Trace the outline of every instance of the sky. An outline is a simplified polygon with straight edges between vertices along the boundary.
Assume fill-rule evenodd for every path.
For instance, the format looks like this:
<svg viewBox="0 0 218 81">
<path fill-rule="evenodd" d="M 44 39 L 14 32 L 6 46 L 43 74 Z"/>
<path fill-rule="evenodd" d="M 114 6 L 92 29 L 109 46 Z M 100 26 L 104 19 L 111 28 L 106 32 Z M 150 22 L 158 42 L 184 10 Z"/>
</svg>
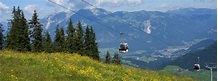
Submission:
<svg viewBox="0 0 218 81">
<path fill-rule="evenodd" d="M 68 8 L 69 9 L 76 11 L 80 9 L 88 8 L 88 9 L 93 8 L 95 8 L 83 2 L 84 1 L 85 1 L 99 8 L 102 8 L 108 11 L 113 11 L 111 12 L 120 11 L 130 11 L 128 12 L 135 11 L 143 10 L 150 11 L 160 11 L 165 12 L 163 11 L 173 10 L 181 8 L 187 8 L 191 7 L 196 8 L 204 8 L 217 9 L 217 0 L 50 0 L 51 1 L 64 6 Z M 34 10 L 36 10 L 38 14 L 39 18 L 42 18 L 55 13 L 62 11 L 69 12 L 69 10 L 62 8 L 50 2 L 49 1 L 49 0 L 0 0 L 0 22 L 5 21 L 6 21 L 9 19 L 11 19 L 11 11 L 13 6 L 17 7 L 18 6 L 23 10 L 26 18 L 29 19 L 30 19 L 32 15 Z"/>
</svg>

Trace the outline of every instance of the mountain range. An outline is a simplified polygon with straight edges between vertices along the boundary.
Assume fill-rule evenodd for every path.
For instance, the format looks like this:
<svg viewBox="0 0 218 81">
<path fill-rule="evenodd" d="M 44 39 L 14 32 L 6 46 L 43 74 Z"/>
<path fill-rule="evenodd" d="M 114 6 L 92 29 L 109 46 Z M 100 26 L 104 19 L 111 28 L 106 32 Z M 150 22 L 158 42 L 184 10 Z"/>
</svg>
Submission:
<svg viewBox="0 0 218 81">
<path fill-rule="evenodd" d="M 144 50 L 153 48 L 158 49 L 162 49 L 170 46 L 174 46 L 183 45 L 187 42 L 194 41 L 192 40 L 197 39 L 208 38 L 216 40 L 216 32 L 217 27 L 216 22 L 217 12 L 216 14 L 216 9 L 192 8 L 183 8 L 164 12 L 156 11 L 144 11 L 146 10 L 130 12 L 122 11 L 111 12 L 103 9 L 97 8 L 92 9 L 79 9 L 76 13 L 72 12 L 61 12 L 50 15 L 44 18 L 40 19 L 40 21 L 43 25 L 44 31 L 49 31 L 53 39 L 55 34 L 55 29 L 57 25 L 66 29 L 70 18 L 74 21 L 74 27 L 76 27 L 77 22 L 80 21 L 82 22 L 84 29 L 88 25 L 93 27 L 96 33 L 98 43 L 100 48 L 118 48 L 120 41 L 120 32 L 124 33 L 123 38 L 125 42 L 129 43 L 130 49 L 135 50 L 139 50 L 143 49 Z M 3 22 L 2 24 L 6 27 L 3 29 L 7 30 L 7 23 Z"/>
<path fill-rule="evenodd" d="M 196 39 L 203 39 L 207 38 L 216 40 L 217 25 L 216 24 L 217 20 L 216 19 L 217 16 L 216 9 L 207 9 L 185 8 L 174 10 L 164 12 L 154 11 L 143 11 L 145 10 L 140 11 L 130 12 L 122 11 L 112 12 L 104 10 L 104 9 L 97 8 L 93 9 L 83 9 L 79 10 L 75 13 L 71 12 L 60 12 L 49 16 L 45 18 L 41 19 L 41 23 L 44 25 L 44 29 L 49 31 L 53 39 L 54 38 L 56 25 L 57 26 L 58 23 L 60 27 L 64 27 L 65 30 L 70 18 L 74 21 L 74 27 L 76 27 L 77 21 L 81 21 L 85 30 L 86 25 L 92 26 L 95 32 L 96 32 L 97 40 L 96 40 L 99 44 L 99 48 L 113 48 L 118 49 L 120 41 L 121 43 L 120 32 L 124 33 L 123 40 L 129 44 L 130 52 L 134 52 L 138 50 L 144 50 L 148 53 L 155 52 L 153 51 L 161 50 L 165 49 L 169 47 L 184 46 Z"/>
</svg>

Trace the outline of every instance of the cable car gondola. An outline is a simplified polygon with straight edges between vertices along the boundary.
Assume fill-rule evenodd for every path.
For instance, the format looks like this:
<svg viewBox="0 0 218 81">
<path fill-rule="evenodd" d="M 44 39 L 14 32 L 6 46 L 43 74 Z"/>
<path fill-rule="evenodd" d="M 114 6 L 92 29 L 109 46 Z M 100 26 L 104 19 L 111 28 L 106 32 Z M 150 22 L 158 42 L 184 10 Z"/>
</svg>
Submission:
<svg viewBox="0 0 218 81">
<path fill-rule="evenodd" d="M 124 53 L 128 52 L 128 44 L 126 43 L 120 43 L 119 51 L 120 53 Z"/>
<path fill-rule="evenodd" d="M 200 71 L 200 64 L 196 64 L 198 63 L 194 64 L 194 65 L 193 69 L 197 71 Z"/>
<path fill-rule="evenodd" d="M 121 53 L 125 53 L 128 52 L 129 47 L 128 49 L 128 43 L 124 42 L 122 37 L 123 33 L 120 33 L 120 37 L 121 41 L 119 48 L 119 52 Z"/>
<path fill-rule="evenodd" d="M 199 60 L 199 56 L 198 58 L 198 63 L 195 63 L 193 67 L 194 70 L 199 71 L 200 71 L 200 67 Z"/>
</svg>

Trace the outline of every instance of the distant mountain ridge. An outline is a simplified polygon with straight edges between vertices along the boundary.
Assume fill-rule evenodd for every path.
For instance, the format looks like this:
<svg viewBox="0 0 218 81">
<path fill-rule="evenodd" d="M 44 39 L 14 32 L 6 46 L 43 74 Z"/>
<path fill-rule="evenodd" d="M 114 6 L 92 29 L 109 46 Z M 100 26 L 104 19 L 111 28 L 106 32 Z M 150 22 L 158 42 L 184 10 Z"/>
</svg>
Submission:
<svg viewBox="0 0 218 81">
<path fill-rule="evenodd" d="M 210 39 L 206 39 L 199 42 L 200 43 L 195 44 L 190 47 L 189 48 L 188 50 L 192 52 L 194 52 L 194 51 L 203 49 L 207 47 L 217 41 Z"/>
<path fill-rule="evenodd" d="M 44 31 L 49 31 L 53 39 L 55 35 L 55 29 L 58 23 L 59 27 L 64 27 L 65 31 L 68 24 L 70 18 L 72 18 L 74 26 L 75 28 L 78 21 L 81 21 L 84 28 L 88 25 L 93 27 L 93 28 L 96 33 L 97 40 L 96 40 L 99 44 L 99 48 L 113 48 L 118 49 L 119 43 L 121 42 L 120 37 L 120 32 L 124 32 L 124 41 L 128 42 L 131 50 L 129 50 L 131 54 L 137 50 L 142 50 L 146 51 L 142 54 L 148 54 L 153 52 L 157 52 L 159 50 L 164 50 L 169 47 L 173 47 L 178 46 L 185 45 L 186 42 L 190 42 L 194 39 L 203 39 L 207 38 L 216 40 L 217 27 L 216 22 L 217 22 L 216 17 L 216 9 L 209 9 L 201 8 L 203 9 L 189 8 L 179 9 L 165 12 L 155 11 L 146 11 L 144 10 L 131 12 L 123 11 L 111 12 L 103 9 L 97 8 L 91 9 L 83 9 L 79 10 L 75 13 L 71 12 L 61 12 L 52 14 L 47 17 L 40 19 L 40 21 L 43 25 Z"/>
<path fill-rule="evenodd" d="M 214 14 L 212 15 L 216 14 L 217 10 L 215 9 L 199 8 L 179 8 L 181 9 L 171 10 L 167 11 L 167 13 L 171 13 L 183 15 L 191 15 L 189 16 L 194 15 L 209 15 L 210 13 L 210 15 Z"/>
<path fill-rule="evenodd" d="M 149 43 L 154 46 L 153 48 L 163 49 L 169 46 L 179 45 L 183 45 L 183 41 L 187 42 L 197 38 L 203 38 L 208 37 L 212 39 L 216 39 L 215 31 L 212 33 L 208 33 L 204 31 L 216 30 L 216 10 L 212 9 L 202 9 L 189 8 L 185 9 L 165 12 L 153 11 L 146 11 L 142 10 L 142 11 L 129 12 L 121 11 L 113 12 L 107 11 L 103 9 L 99 10 L 100 9 L 83 9 L 79 10 L 76 14 L 72 13 L 61 12 L 47 18 L 43 18 L 41 21 L 44 25 L 48 24 L 48 18 L 50 18 L 50 25 L 47 29 L 51 34 L 53 38 L 56 25 L 59 24 L 60 27 L 64 27 L 66 29 L 67 24 L 70 18 L 72 18 L 75 27 L 78 21 L 80 20 L 84 26 L 89 25 L 93 26 L 97 36 L 97 41 L 99 44 L 100 48 L 116 48 L 120 41 L 119 34 L 122 31 L 125 35 L 125 39 L 135 51 L 143 48 L 150 50 Z M 189 16 L 180 14 L 183 12 L 186 14 L 190 14 Z M 192 14 L 196 12 L 201 13 L 203 14 Z M 144 46 L 138 46 L 143 44 L 141 43 L 144 42 Z"/>
</svg>

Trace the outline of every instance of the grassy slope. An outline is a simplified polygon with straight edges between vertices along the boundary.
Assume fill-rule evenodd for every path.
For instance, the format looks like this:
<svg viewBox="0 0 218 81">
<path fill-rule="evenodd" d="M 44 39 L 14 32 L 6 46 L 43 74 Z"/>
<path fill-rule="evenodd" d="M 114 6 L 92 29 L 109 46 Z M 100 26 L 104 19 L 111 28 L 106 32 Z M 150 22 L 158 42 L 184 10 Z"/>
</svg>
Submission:
<svg viewBox="0 0 218 81">
<path fill-rule="evenodd" d="M 22 80 L 33 81 L 50 81 L 59 80 L 63 81 L 70 80 L 92 80 L 90 81 L 97 80 L 105 80 L 109 81 L 114 80 L 126 80 L 131 81 L 135 80 L 139 81 L 143 80 L 148 81 L 192 81 L 193 79 L 186 77 L 179 77 L 169 74 L 165 72 L 161 72 L 148 70 L 142 70 L 128 67 L 124 67 L 120 66 L 106 64 L 96 61 L 93 60 L 88 57 L 80 56 L 76 54 L 55 53 L 51 54 L 41 53 L 36 54 L 30 53 L 20 53 L 12 51 L 0 51 L 0 81 Z"/>
</svg>

